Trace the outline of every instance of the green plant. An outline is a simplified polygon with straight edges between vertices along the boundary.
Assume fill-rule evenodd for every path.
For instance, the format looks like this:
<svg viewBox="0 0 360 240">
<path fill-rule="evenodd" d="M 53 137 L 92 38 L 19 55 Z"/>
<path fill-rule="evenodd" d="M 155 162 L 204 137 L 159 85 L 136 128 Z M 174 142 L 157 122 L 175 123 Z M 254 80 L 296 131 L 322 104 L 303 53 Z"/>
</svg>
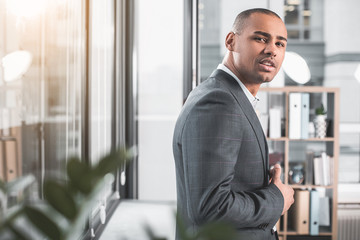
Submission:
<svg viewBox="0 0 360 240">
<path fill-rule="evenodd" d="M 178 214 L 176 217 L 177 228 L 178 234 L 181 240 L 233 240 L 237 239 L 237 233 L 234 227 L 227 223 L 218 221 L 220 222 L 213 221 L 202 225 L 196 233 L 192 233 L 187 230 L 183 222 L 183 220 Z M 150 227 L 145 226 L 145 230 L 150 240 L 168 240 L 163 237 L 159 237 L 154 234 Z"/>
<path fill-rule="evenodd" d="M 25 203 L 8 212 L 0 216 L 0 239 L 9 232 L 11 234 L 5 239 L 31 240 L 32 236 L 28 234 L 27 229 L 17 223 L 18 219 L 29 221 L 37 230 L 39 235 L 43 235 L 46 239 L 55 240 L 69 240 L 78 239 L 83 229 L 83 226 L 92 208 L 101 194 L 105 185 L 113 182 L 113 173 L 129 159 L 133 157 L 133 151 L 122 149 L 123 150 L 114 151 L 103 158 L 94 166 L 90 166 L 78 158 L 73 158 L 68 161 L 67 166 L 67 172 L 68 180 L 60 182 L 52 179 L 47 179 L 44 184 L 44 192 L 45 200 L 39 205 Z M 192 234 L 187 231 L 181 219 L 177 216 L 177 221 L 179 233 L 182 240 L 229 240 L 236 239 L 236 231 L 231 225 L 219 222 L 213 222 L 203 225 L 196 234 Z M 0 181 L 0 201 L 2 207 L 6 206 L 6 195 L 11 192 L 17 192 L 36 181 L 34 176 L 30 175 L 16 179 L 14 182 L 6 183 Z M 150 240 L 165 240 L 167 238 L 157 237 L 147 225 L 145 229 Z"/>
<path fill-rule="evenodd" d="M 321 106 L 315 109 L 315 114 L 318 115 L 325 115 L 327 113 L 322 103 Z"/>
<path fill-rule="evenodd" d="M 113 174 L 119 167 L 124 165 L 133 156 L 132 152 L 124 149 L 120 149 L 112 152 L 100 160 L 95 166 L 91 166 L 77 158 L 70 159 L 67 164 L 67 180 L 61 182 L 50 179 L 45 180 L 43 188 L 45 199 L 40 205 L 25 203 L 19 206 L 14 210 L 3 215 L 0 220 L 0 238 L 2 233 L 10 234 L 16 239 L 27 240 L 32 238 L 16 223 L 20 218 L 31 223 L 38 231 L 42 235 L 51 240 L 71 240 L 76 239 L 80 235 L 87 217 L 92 208 L 96 202 L 106 184 L 110 184 L 114 178 Z M 6 194 L 13 190 L 14 186 L 18 186 L 19 184 L 0 182 L 1 196 L 6 196 Z M 27 179 L 26 184 L 32 179 Z M 21 182 L 20 179 L 16 182 Z"/>
</svg>

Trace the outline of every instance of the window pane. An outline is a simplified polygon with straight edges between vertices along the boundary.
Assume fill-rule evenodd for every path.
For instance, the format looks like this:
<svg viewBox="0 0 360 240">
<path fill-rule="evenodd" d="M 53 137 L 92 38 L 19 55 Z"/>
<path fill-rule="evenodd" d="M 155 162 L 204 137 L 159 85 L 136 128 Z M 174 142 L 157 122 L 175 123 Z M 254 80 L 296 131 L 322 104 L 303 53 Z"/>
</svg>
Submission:
<svg viewBox="0 0 360 240">
<path fill-rule="evenodd" d="M 0 178 L 6 182 L 30 174 L 35 177 L 34 183 L 29 186 L 25 194 L 25 190 L 20 190 L 12 196 L 8 196 L 8 208 L 21 204 L 21 201 L 29 199 L 33 202 L 38 202 L 43 196 L 42 189 L 44 178 L 56 178 L 64 180 L 66 175 L 65 168 L 67 158 L 75 155 L 81 158 L 81 145 L 82 95 L 82 84 L 84 79 L 85 42 L 84 1 L 64 1 L 60 0 L 48 1 L 28 1 L 9 0 L 0 2 L 0 36 L 0 58 L 3 64 L 0 68 Z M 26 226 L 23 230 L 27 233 L 33 230 Z M 30 234 L 30 239 L 39 239 L 39 236 L 35 237 Z M 0 209 L 6 211 L 9 209 Z"/>
<path fill-rule="evenodd" d="M 29 10 L 26 6 L 13 5 L 18 1 L 0 1 L 0 8 L 4 10 L 2 16 L 6 25 L 0 25 L 1 35 L 8 37 L 2 39 L 0 56 L 3 60 L 8 56 L 15 53 L 15 60 L 3 67 L 0 82 L 1 99 L 0 104 L 0 125 L 3 149 L 6 153 L 6 157 L 1 159 L 1 176 L 6 182 L 22 175 L 33 174 L 38 177 L 40 184 L 46 176 L 59 177 L 64 177 L 65 160 L 72 155 L 80 156 L 81 136 L 80 132 L 81 112 L 81 84 L 84 74 L 82 65 L 84 61 L 84 29 L 82 1 L 65 2 L 61 1 L 52 1 L 40 6 L 33 4 Z M 21 71 L 16 71 L 22 62 L 30 64 Z M 7 149 L 8 140 L 16 145 Z M 8 169 L 9 165 L 16 166 L 16 169 Z M 7 161 L 12 164 L 4 165 Z"/>
<path fill-rule="evenodd" d="M 300 37 L 300 31 L 298 30 L 288 30 L 288 38 L 293 39 L 299 39 Z"/>
<path fill-rule="evenodd" d="M 90 147 L 90 151 L 91 163 L 95 165 L 102 157 L 110 152 L 112 145 L 112 108 L 114 101 L 113 91 L 114 81 L 114 56 L 115 52 L 114 39 L 115 36 L 114 31 L 115 16 L 114 15 L 114 0 L 90 0 L 91 15 L 91 27 L 90 72 Z M 107 198 L 113 193 L 111 183 L 103 190 L 103 194 L 98 201 L 98 205 L 93 208 L 92 214 L 93 218 L 98 212 L 101 205 L 106 206 Z"/>
<path fill-rule="evenodd" d="M 172 151 L 172 138 L 174 126 L 182 105 L 182 88 L 183 22 L 183 0 L 178 0 L 174 1 L 162 0 L 156 1 L 138 0 L 138 14 L 136 18 L 138 25 L 138 86 L 138 114 L 137 119 L 138 123 L 139 169 L 139 199 L 154 200 L 176 200 L 175 170 Z"/>
<path fill-rule="evenodd" d="M 360 183 L 360 153 L 359 149 L 360 143 L 360 133 L 340 133 L 340 145 L 339 168 L 339 182 L 344 183 Z"/>
<path fill-rule="evenodd" d="M 93 0 L 91 3 L 91 56 L 90 90 L 91 133 L 91 159 L 94 164 L 99 158 L 108 153 L 111 149 L 111 115 L 113 95 L 112 92 L 113 88 L 114 70 L 114 1 L 112 0 L 101 1 L 97 0 Z"/>
<path fill-rule="evenodd" d="M 294 2 L 292 1 L 288 1 L 287 0 L 288 4 L 285 4 L 284 9 L 285 23 L 288 24 L 295 24 L 295 25 L 299 24 L 299 7 L 298 2 L 301 2 L 296 0 L 294 4 L 290 4 L 289 2 Z"/>
</svg>

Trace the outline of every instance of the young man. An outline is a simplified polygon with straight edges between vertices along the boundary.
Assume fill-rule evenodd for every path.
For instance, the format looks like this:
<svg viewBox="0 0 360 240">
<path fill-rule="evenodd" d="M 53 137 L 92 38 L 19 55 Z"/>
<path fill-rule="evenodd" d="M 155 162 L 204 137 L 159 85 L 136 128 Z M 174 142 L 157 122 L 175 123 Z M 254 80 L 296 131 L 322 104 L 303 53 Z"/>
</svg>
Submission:
<svg viewBox="0 0 360 240">
<path fill-rule="evenodd" d="M 222 62 L 209 78 L 193 90 L 189 96 L 181 112 L 175 127 L 173 142 L 173 149 L 176 166 L 177 186 L 177 201 L 178 213 L 185 223 L 188 230 L 194 232 L 204 223 L 215 221 L 224 221 L 233 225 L 238 231 L 238 239 L 276 239 L 277 235 L 273 228 L 280 216 L 286 212 L 293 202 L 293 189 L 280 181 L 281 169 L 278 164 L 270 172 L 268 164 L 268 149 L 265 137 L 259 121 L 254 110 L 254 106 L 258 100 L 256 95 L 261 84 L 272 80 L 279 70 L 284 58 L 287 41 L 287 33 L 284 23 L 276 13 L 265 9 L 250 9 L 239 14 L 235 20 L 232 31 L 226 36 L 225 44 L 228 51 Z"/>
</svg>

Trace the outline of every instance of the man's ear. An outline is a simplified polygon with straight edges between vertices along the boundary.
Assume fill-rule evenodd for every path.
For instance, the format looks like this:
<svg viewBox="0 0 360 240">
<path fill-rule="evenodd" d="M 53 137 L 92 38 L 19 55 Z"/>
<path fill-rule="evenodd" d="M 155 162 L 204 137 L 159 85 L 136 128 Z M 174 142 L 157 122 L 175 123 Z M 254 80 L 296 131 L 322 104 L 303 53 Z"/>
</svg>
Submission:
<svg viewBox="0 0 360 240">
<path fill-rule="evenodd" d="M 225 45 L 226 47 L 229 51 L 233 51 L 234 49 L 235 37 L 235 33 L 233 32 L 229 32 L 226 37 L 225 41 Z"/>
</svg>

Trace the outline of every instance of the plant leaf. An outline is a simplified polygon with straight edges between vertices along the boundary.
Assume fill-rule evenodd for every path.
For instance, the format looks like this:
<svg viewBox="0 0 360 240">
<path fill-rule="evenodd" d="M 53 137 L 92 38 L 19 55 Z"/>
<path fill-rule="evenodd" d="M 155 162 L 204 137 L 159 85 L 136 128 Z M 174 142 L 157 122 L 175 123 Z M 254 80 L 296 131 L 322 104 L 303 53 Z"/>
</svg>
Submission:
<svg viewBox="0 0 360 240">
<path fill-rule="evenodd" d="M 29 237 L 28 239 L 26 235 L 25 235 L 17 229 L 11 224 L 8 225 L 9 228 L 13 233 L 16 237 L 17 240 L 31 240 Z"/>
<path fill-rule="evenodd" d="M 45 197 L 49 204 L 60 213 L 66 217 L 67 219 L 74 220 L 76 216 L 77 212 L 77 207 L 75 202 L 72 196 L 68 190 L 62 185 L 54 181 L 48 180 L 44 182 L 44 191 Z"/>
<path fill-rule="evenodd" d="M 47 216 L 42 212 L 39 210 L 29 206 L 25 206 L 24 208 L 24 212 L 31 222 L 42 232 L 52 240 L 60 240 L 62 235 L 60 230 L 58 226 Z"/>
<path fill-rule="evenodd" d="M 87 194 L 91 191 L 93 184 L 91 175 L 92 173 L 91 169 L 88 164 L 84 163 L 86 162 L 81 162 L 80 159 L 76 158 L 72 158 L 68 161 L 67 166 L 67 172 L 70 182 L 71 188 L 76 189 L 81 192 Z"/>
<path fill-rule="evenodd" d="M 4 192 L 6 192 L 6 186 L 4 182 L 0 179 L 0 189 Z"/>
<path fill-rule="evenodd" d="M 235 229 L 229 224 L 224 223 L 220 222 L 213 222 L 207 224 L 200 228 L 200 229 L 195 239 L 214 240 L 232 240 L 236 239 L 237 234 Z"/>
<path fill-rule="evenodd" d="M 97 176 L 102 177 L 108 173 L 112 173 L 125 164 L 129 160 L 133 157 L 135 156 L 136 149 L 137 148 L 133 147 L 129 149 L 122 148 L 114 151 L 102 158 L 94 169 L 94 172 Z"/>
<path fill-rule="evenodd" d="M 176 223 L 177 229 L 180 239 L 185 240 L 194 240 L 197 239 L 193 236 L 195 235 L 190 235 L 189 233 L 186 229 L 183 219 L 179 213 L 175 213 L 176 219 Z"/>
<path fill-rule="evenodd" d="M 128 155 L 126 150 L 125 149 L 121 149 L 119 150 L 113 151 L 109 154 L 102 158 L 94 169 L 94 173 L 99 177 L 102 177 L 108 173 L 112 173 L 122 166 L 122 165 L 126 163 L 127 159 L 129 159 L 130 155 Z"/>
</svg>

